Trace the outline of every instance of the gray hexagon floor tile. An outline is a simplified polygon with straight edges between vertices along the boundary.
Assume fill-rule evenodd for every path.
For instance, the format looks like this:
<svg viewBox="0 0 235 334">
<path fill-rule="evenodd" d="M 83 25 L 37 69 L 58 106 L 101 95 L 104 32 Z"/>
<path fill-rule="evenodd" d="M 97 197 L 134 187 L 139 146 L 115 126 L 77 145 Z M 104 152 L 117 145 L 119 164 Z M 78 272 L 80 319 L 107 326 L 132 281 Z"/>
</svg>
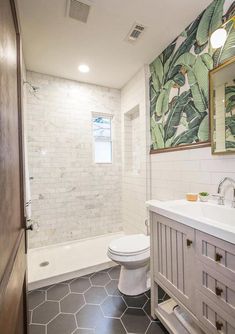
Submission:
<svg viewBox="0 0 235 334">
<path fill-rule="evenodd" d="M 76 313 L 84 304 L 85 306 L 85 300 L 83 294 L 71 293 L 70 294 L 63 298 L 60 303 L 61 309 L 62 312 L 67 313 Z"/>
<path fill-rule="evenodd" d="M 146 331 L 150 323 L 150 319 L 142 309 L 134 308 L 127 308 L 121 319 L 125 327 L 129 333 L 135 333 L 144 334 Z"/>
<path fill-rule="evenodd" d="M 50 301 L 46 301 L 33 310 L 32 321 L 32 323 L 41 324 L 46 324 L 59 313 L 59 304 L 58 302 Z"/>
<path fill-rule="evenodd" d="M 148 299 L 146 295 L 144 294 L 137 296 L 123 296 L 124 299 L 128 307 L 133 307 L 142 308 L 144 306 Z"/>
<path fill-rule="evenodd" d="M 119 290 L 118 289 L 118 280 L 111 280 L 105 287 L 106 290 L 109 295 L 120 296 L 121 294 Z"/>
<path fill-rule="evenodd" d="M 86 303 L 95 304 L 100 304 L 104 301 L 107 296 L 107 294 L 104 288 L 102 287 L 91 287 L 90 289 L 86 291 L 84 295 L 85 297 Z"/>
<path fill-rule="evenodd" d="M 149 299 L 146 304 L 145 304 L 143 308 L 147 315 L 152 319 L 151 316 L 151 302 Z"/>
<path fill-rule="evenodd" d="M 101 308 L 105 316 L 115 318 L 120 318 L 126 309 L 127 307 L 122 297 L 118 296 L 110 296 L 101 304 Z"/>
<path fill-rule="evenodd" d="M 95 330 L 91 329 L 82 328 L 78 328 L 73 334 L 95 334 Z"/>
<path fill-rule="evenodd" d="M 92 285 L 97 286 L 105 286 L 109 281 L 110 283 L 110 278 L 108 274 L 109 273 L 103 272 L 99 272 L 95 273 L 91 278 L 90 277 Z"/>
<path fill-rule="evenodd" d="M 149 290 L 145 292 L 145 294 L 149 300 L 151 296 L 151 290 L 149 288 Z"/>
<path fill-rule="evenodd" d="M 147 334 L 168 334 L 167 330 L 164 328 L 160 322 L 152 322 L 149 327 L 146 333 Z"/>
<path fill-rule="evenodd" d="M 60 283 L 52 287 L 47 290 L 47 299 L 49 300 L 58 301 L 62 299 L 64 297 L 70 292 L 68 284 Z"/>
<path fill-rule="evenodd" d="M 151 317 L 150 310 L 150 290 L 139 296 L 124 296 L 118 289 L 118 280 L 120 269 L 120 265 L 112 268 L 65 282 L 56 284 L 35 290 L 28 294 L 29 304 L 29 334 L 166 334 L 168 333 L 159 320 L 154 321 Z M 159 288 L 159 301 L 169 298 L 161 288 Z"/>
<path fill-rule="evenodd" d="M 78 327 L 90 329 L 94 329 L 95 328 L 101 323 L 104 318 L 104 317 L 100 308 L 100 306 L 96 305 L 88 305 L 88 304 L 84 306 L 76 315 Z"/>
<path fill-rule="evenodd" d="M 46 295 L 45 291 L 35 290 L 28 294 L 28 304 L 29 310 L 31 310 L 38 306 L 40 304 L 44 302 L 45 301 L 45 297 Z"/>
<path fill-rule="evenodd" d="M 163 300 L 163 299 L 165 295 L 165 292 L 159 285 L 158 290 L 158 296 L 159 300 Z"/>
<path fill-rule="evenodd" d="M 124 329 L 123 325 L 119 319 L 108 318 L 104 318 L 103 322 L 97 326 L 95 330 L 95 334 L 126 334 L 126 330 Z"/>
<path fill-rule="evenodd" d="M 74 315 L 70 314 L 67 314 L 61 313 L 47 325 L 47 334 L 72 334 L 77 327 Z"/>
<path fill-rule="evenodd" d="M 89 278 L 85 278 L 81 277 L 75 280 L 71 283 L 70 282 L 70 287 L 72 292 L 82 293 L 86 291 L 91 285 Z"/>
<path fill-rule="evenodd" d="M 121 267 L 119 266 L 114 266 L 116 267 L 111 268 L 108 273 L 109 273 L 109 274 L 111 278 L 112 279 L 119 279 L 120 273 L 120 271 Z"/>
<path fill-rule="evenodd" d="M 46 326 L 42 325 L 38 325 L 32 324 L 30 325 L 29 326 L 29 334 L 46 334 Z"/>
<path fill-rule="evenodd" d="M 170 298 L 160 286 L 158 288 L 158 296 L 159 300 L 164 301 L 168 300 Z"/>
<path fill-rule="evenodd" d="M 87 329 L 79 328 L 72 334 L 95 334 L 95 331 L 92 329 Z"/>
<path fill-rule="evenodd" d="M 37 290 L 41 290 L 46 291 L 50 288 L 56 284 L 51 284 L 53 285 L 50 285 L 43 287 L 38 288 Z"/>
</svg>

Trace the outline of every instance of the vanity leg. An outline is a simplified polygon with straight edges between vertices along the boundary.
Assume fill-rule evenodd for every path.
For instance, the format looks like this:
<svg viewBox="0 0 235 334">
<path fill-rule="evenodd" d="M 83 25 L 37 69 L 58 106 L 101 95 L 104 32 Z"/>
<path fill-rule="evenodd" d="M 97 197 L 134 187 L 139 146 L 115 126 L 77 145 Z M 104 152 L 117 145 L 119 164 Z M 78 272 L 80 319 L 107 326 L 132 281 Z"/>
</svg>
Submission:
<svg viewBox="0 0 235 334">
<path fill-rule="evenodd" d="M 157 318 L 155 314 L 155 308 L 157 308 L 158 302 L 158 286 L 154 281 L 154 271 L 151 269 L 154 268 L 154 262 L 153 264 L 154 259 L 153 252 L 154 252 L 153 247 L 153 239 L 152 241 L 153 235 L 153 231 L 152 216 L 151 218 L 152 214 L 153 213 L 149 212 L 150 231 L 150 246 L 151 244 L 150 251 L 150 260 L 151 284 L 151 315 L 153 319 L 155 319 Z"/>
</svg>

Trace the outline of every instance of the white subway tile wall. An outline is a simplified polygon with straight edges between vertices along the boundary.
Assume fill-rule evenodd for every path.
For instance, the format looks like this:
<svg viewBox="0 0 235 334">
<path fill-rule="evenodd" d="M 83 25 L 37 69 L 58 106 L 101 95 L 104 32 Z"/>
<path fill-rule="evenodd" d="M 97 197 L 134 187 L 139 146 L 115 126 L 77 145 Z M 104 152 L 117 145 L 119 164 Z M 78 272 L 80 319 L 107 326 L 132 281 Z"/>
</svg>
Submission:
<svg viewBox="0 0 235 334">
<path fill-rule="evenodd" d="M 205 148 L 148 155 L 149 150 L 148 109 L 148 105 L 145 109 L 147 95 L 145 84 L 148 85 L 148 81 L 146 78 L 147 69 L 142 68 L 128 83 L 123 89 L 121 94 L 122 116 L 124 120 L 124 114 L 139 104 L 141 106 L 140 111 L 141 122 L 139 131 L 141 136 L 142 144 L 139 149 L 141 156 L 141 170 L 140 175 L 131 174 L 125 164 L 125 151 L 127 157 L 129 156 L 128 149 L 128 144 L 123 138 L 124 165 L 122 189 L 123 203 L 123 214 L 124 230 L 131 233 L 137 233 L 145 230 L 143 222 L 146 216 L 146 209 L 143 203 L 147 199 L 170 200 L 185 198 L 186 192 L 194 192 L 207 191 L 212 194 L 217 192 L 217 187 L 220 180 L 226 176 L 229 176 L 235 179 L 235 155 L 224 155 L 216 156 L 211 154 L 211 147 Z M 230 201 L 232 197 L 232 188 L 226 185 L 226 198 Z M 124 134 L 129 127 L 122 126 Z"/>
<path fill-rule="evenodd" d="M 211 147 L 205 148 L 171 152 L 151 155 L 151 195 L 152 199 L 166 200 L 184 198 L 187 192 L 197 192 L 206 191 L 212 194 L 216 193 L 218 184 L 221 179 L 227 176 L 231 177 L 235 179 L 235 155 L 223 155 L 217 156 L 211 154 Z M 226 192 L 225 196 L 228 201 L 230 201 L 233 194 L 232 188 L 228 185 L 225 186 Z"/>
<path fill-rule="evenodd" d="M 148 117 L 147 98 L 148 100 L 147 87 L 148 83 L 147 76 L 147 67 L 143 67 L 123 88 L 121 92 L 122 135 L 122 154 L 123 158 L 122 179 L 122 216 L 125 233 L 146 233 L 146 228 L 144 223 L 146 218 L 146 207 L 145 202 L 148 198 L 148 184 L 147 180 L 149 179 L 148 170 L 148 164 L 149 154 L 148 156 L 149 149 L 147 137 L 148 137 Z M 138 117 L 136 119 L 132 117 L 137 113 Z"/>
<path fill-rule="evenodd" d="M 120 91 L 88 84 L 63 79 L 27 71 L 27 80 L 40 89 L 34 94 L 27 92 L 27 129 L 29 160 L 29 170 L 31 179 L 32 205 L 32 219 L 40 224 L 40 231 L 29 233 L 29 246 L 33 248 L 66 241 L 85 238 L 115 232 L 122 230 L 121 209 L 121 168 L 122 164 L 121 149 L 121 126 L 120 103 Z M 107 113 L 113 115 L 112 123 L 113 129 L 113 164 L 97 164 L 93 163 L 92 128 L 92 112 Z"/>
</svg>

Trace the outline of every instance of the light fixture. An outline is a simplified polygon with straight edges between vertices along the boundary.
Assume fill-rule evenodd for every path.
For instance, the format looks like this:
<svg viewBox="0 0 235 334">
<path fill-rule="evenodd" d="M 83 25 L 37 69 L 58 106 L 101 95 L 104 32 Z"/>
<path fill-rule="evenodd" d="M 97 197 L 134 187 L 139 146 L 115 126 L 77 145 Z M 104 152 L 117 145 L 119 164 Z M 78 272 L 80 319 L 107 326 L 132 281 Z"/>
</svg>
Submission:
<svg viewBox="0 0 235 334">
<path fill-rule="evenodd" d="M 222 47 L 225 43 L 227 38 L 227 32 L 225 28 L 226 24 L 227 25 L 231 20 L 233 25 L 235 28 L 235 16 L 232 17 L 221 25 L 221 27 L 216 30 L 211 34 L 210 38 L 211 46 L 214 48 L 218 48 Z"/>
<path fill-rule="evenodd" d="M 79 64 L 78 70 L 82 73 L 88 73 L 90 70 L 89 66 L 85 64 L 81 64 L 80 66 Z"/>
<path fill-rule="evenodd" d="M 223 46 L 227 38 L 227 30 L 226 32 L 225 28 L 220 28 L 216 30 L 215 30 L 212 34 L 210 38 L 211 44 L 213 48 L 219 48 Z"/>
</svg>

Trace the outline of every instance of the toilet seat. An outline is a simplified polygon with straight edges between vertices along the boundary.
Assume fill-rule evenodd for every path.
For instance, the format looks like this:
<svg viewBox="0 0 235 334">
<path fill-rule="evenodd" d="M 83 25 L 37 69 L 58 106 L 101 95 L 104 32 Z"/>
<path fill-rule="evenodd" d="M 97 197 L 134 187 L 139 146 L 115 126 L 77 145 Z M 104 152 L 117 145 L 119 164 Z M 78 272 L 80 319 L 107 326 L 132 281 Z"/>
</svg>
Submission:
<svg viewBox="0 0 235 334">
<path fill-rule="evenodd" d="M 150 244 L 149 236 L 145 236 L 144 234 L 137 234 L 133 235 L 130 235 L 122 237 L 111 242 L 108 249 L 109 253 L 119 256 L 133 256 L 140 255 L 144 253 L 145 253 L 149 254 Z"/>
</svg>

